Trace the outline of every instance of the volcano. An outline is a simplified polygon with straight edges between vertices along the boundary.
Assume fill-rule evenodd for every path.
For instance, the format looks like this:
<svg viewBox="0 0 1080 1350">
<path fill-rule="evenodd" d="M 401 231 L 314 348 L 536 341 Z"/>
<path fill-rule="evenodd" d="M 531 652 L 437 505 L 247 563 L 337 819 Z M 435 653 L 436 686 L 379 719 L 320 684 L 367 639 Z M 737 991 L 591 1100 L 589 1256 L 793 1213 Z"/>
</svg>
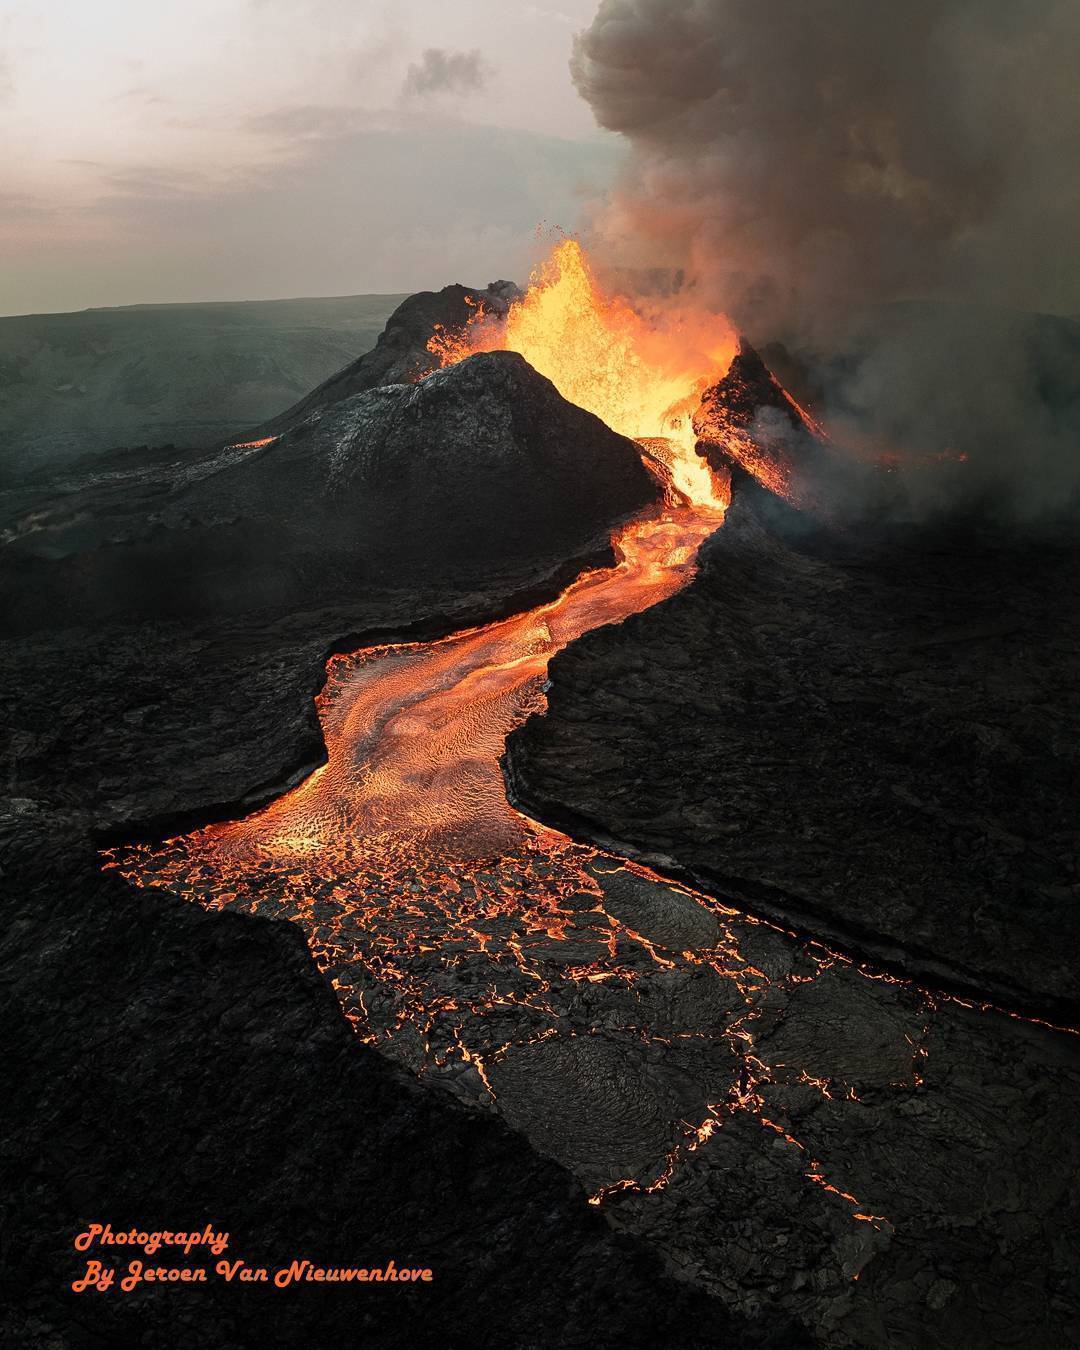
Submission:
<svg viewBox="0 0 1080 1350">
<path fill-rule="evenodd" d="M 200 458 L 164 456 L 8 503 L 6 692 L 16 729 L 4 829 L 24 1044 L 27 1146 L 81 1155 L 74 1200 L 56 1174 L 23 1177 L 19 1197 L 45 1219 L 25 1258 L 32 1305 L 15 1328 L 65 1323 L 49 1285 L 66 1225 L 145 1205 L 149 1175 L 161 1226 L 194 1195 L 274 1257 L 301 1236 L 326 1266 L 356 1264 L 342 1243 L 421 1244 L 410 1264 L 466 1271 L 438 1283 L 438 1316 L 467 1338 L 531 1344 L 540 1325 L 560 1342 L 707 1344 L 859 1346 L 1061 1336 L 1069 1298 L 1042 1299 L 1044 1279 L 1066 1290 L 1075 1239 L 1062 1228 L 1080 1078 L 1067 813 L 1075 796 L 1073 725 L 1060 581 L 1076 550 L 946 531 L 869 531 L 867 516 L 833 508 L 862 477 L 754 352 L 720 325 L 656 327 L 598 282 L 578 245 L 564 242 L 524 295 L 505 285 L 417 296 L 397 310 L 378 346 L 281 417 Z M 275 1334 L 276 1306 L 212 1309 L 232 1338 Z M 425 1308 L 370 1313 L 385 1344 L 416 1343 Z M 310 1314 L 324 1339 L 353 1335 L 355 1305 L 324 1301 Z M 470 1275 L 481 1232 L 503 1235 L 488 1278 Z M 96 1306 L 95 1335 L 122 1337 L 124 1308 Z"/>
</svg>

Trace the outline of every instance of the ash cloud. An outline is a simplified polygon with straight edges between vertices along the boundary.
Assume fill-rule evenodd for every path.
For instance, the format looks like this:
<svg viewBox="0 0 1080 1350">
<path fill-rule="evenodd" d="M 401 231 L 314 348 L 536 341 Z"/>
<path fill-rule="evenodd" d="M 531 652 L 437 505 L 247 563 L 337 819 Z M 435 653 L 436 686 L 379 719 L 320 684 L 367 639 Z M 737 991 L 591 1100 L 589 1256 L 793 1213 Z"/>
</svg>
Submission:
<svg viewBox="0 0 1080 1350">
<path fill-rule="evenodd" d="M 424 98 L 439 94 L 463 95 L 479 92 L 486 87 L 491 70 L 478 49 L 467 51 L 454 51 L 430 47 L 424 51 L 420 63 L 410 63 L 402 88 L 402 95 L 404 99 Z"/>
<path fill-rule="evenodd" d="M 964 451 L 970 460 L 947 495 L 996 500 L 1002 511 L 1029 518 L 1073 504 L 1080 492 L 1080 376 L 1077 372 L 1080 304 L 1080 260 L 1075 241 L 1080 209 L 1080 84 L 1074 73 L 1080 43 L 1080 7 L 1071 0 L 910 0 L 901 7 L 822 0 L 806 6 L 775 0 L 603 0 L 592 26 L 576 40 L 572 75 L 603 128 L 622 133 L 633 148 L 628 170 L 594 223 L 601 247 L 625 261 L 680 267 L 704 303 L 726 312 L 757 345 L 780 341 L 841 430 L 919 448 Z M 919 510 L 937 509 L 914 485 L 909 495 Z M 1060 316 L 1051 323 L 1032 316 L 1039 310 Z"/>
</svg>

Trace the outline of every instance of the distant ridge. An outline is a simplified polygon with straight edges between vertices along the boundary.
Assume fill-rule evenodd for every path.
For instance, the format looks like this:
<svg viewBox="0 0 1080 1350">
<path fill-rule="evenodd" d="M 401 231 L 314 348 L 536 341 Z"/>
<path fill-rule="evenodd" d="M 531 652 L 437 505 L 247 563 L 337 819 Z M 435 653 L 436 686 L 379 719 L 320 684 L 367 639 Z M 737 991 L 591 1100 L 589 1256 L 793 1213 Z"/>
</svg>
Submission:
<svg viewBox="0 0 1080 1350">
<path fill-rule="evenodd" d="M 184 449 L 210 446 L 278 414 L 373 346 L 388 317 L 405 297 L 394 294 L 279 300 L 135 305 L 55 314 L 0 317 L 0 486 L 13 486 L 30 474 L 52 473 L 87 455 L 125 446 L 173 444 Z"/>
</svg>

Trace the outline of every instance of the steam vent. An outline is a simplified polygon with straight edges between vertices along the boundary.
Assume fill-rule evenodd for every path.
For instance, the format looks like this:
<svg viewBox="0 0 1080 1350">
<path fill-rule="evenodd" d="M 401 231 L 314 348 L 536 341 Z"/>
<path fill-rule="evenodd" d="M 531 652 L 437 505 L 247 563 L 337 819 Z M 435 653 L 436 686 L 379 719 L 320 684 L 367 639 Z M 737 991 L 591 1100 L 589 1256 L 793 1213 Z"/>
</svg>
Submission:
<svg viewBox="0 0 1080 1350">
<path fill-rule="evenodd" d="M 1079 592 L 1075 541 L 958 513 L 914 511 L 949 479 L 956 461 L 927 455 L 908 465 L 833 437 L 755 348 L 717 316 L 635 304 L 599 280 L 581 244 L 562 239 L 528 286 L 451 287 L 404 300 L 374 347 L 278 416 L 201 451 L 133 449 L 79 462 L 66 476 L 1 494 L 4 697 L 12 733 L 0 828 L 16 1010 L 11 1020 L 19 1137 L 79 1168 L 25 1170 L 13 1198 L 44 1217 L 10 1260 L 30 1299 L 8 1314 L 13 1344 L 402 1345 L 440 1344 L 785 1347 L 1076 1345 L 1080 1070 L 1076 820 L 1080 699 L 1072 669 Z M 402 1290 L 229 1288 L 99 1297 L 78 1304 L 83 1340 L 58 1333 L 72 1235 L 93 1222 L 161 1230 L 181 1223 L 229 1230 L 231 1257 L 272 1269 L 302 1258 L 333 1271 L 389 1259 L 435 1277 Z"/>
</svg>

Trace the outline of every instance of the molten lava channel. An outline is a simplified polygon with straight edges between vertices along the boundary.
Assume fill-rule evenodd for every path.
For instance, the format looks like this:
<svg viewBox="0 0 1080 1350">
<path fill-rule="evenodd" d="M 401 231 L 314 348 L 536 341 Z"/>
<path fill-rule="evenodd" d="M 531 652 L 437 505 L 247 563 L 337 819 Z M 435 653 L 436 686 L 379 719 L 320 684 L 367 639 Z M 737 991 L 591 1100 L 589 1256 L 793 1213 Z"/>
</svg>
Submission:
<svg viewBox="0 0 1080 1350">
<path fill-rule="evenodd" d="M 689 582 L 698 546 L 722 523 L 726 496 L 695 452 L 689 418 L 703 383 L 723 372 L 727 338 L 711 349 L 694 334 L 652 361 L 662 342 L 625 302 L 602 295 L 576 243 L 565 242 L 497 332 L 481 313 L 463 334 L 436 336 L 444 362 L 496 343 L 518 350 L 572 399 L 641 438 L 669 487 L 665 506 L 623 527 L 614 539 L 616 566 L 587 572 L 547 605 L 436 641 L 383 645 L 332 658 L 317 704 L 328 761 L 300 785 L 255 814 L 162 842 L 108 849 L 105 864 L 138 886 L 164 888 L 213 910 L 227 909 L 297 923 L 359 1037 L 470 1103 L 499 1109 L 580 1176 L 596 1203 L 616 1193 L 656 1191 L 735 1114 L 748 1115 L 790 1147 L 806 1180 L 855 1219 L 880 1227 L 887 1222 L 834 1182 L 801 1142 L 766 1114 L 765 1086 L 780 1081 L 808 1084 L 830 1100 L 856 1100 L 855 1087 L 815 1075 L 813 1065 L 773 1064 L 755 1042 L 772 1000 L 833 970 L 845 959 L 817 944 L 803 944 L 712 899 L 531 820 L 508 803 L 499 761 L 509 732 L 545 707 L 545 677 L 551 656 L 585 632 L 647 609 Z M 581 1055 L 602 1043 L 615 1056 L 647 1050 L 665 1065 L 691 1066 L 696 1085 L 685 1098 L 591 1105 L 557 1140 L 521 1101 L 516 1063 L 542 1064 L 568 1102 L 590 1090 Z M 912 988 L 897 1091 L 917 1088 L 935 1000 Z M 766 929 L 785 949 L 782 974 L 768 975 L 759 952 Z M 684 999 L 688 979 L 708 989 L 712 1012 L 704 1019 Z M 682 915 L 674 929 L 639 919 L 656 901 Z M 584 1139 L 607 1110 L 607 1151 Z"/>
</svg>

